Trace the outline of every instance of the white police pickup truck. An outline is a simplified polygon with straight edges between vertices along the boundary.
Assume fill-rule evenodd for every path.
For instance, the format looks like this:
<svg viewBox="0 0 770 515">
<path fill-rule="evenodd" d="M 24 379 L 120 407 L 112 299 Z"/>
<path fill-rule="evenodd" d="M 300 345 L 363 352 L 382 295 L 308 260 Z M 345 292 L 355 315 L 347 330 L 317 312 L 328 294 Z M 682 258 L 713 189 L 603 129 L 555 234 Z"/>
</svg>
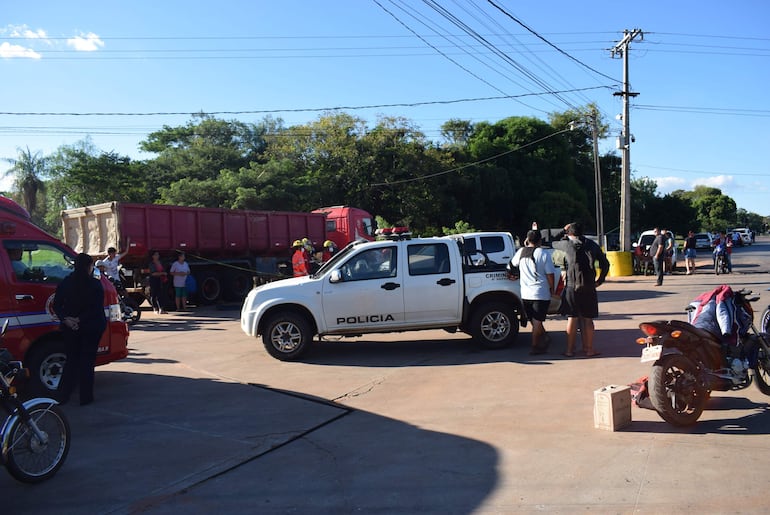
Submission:
<svg viewBox="0 0 770 515">
<path fill-rule="evenodd" d="M 431 329 L 460 330 L 471 335 L 484 348 L 500 348 L 513 344 L 521 326 L 526 326 L 526 316 L 521 302 L 519 282 L 510 279 L 503 264 L 486 265 L 490 260 L 480 258 L 479 251 L 463 254 L 461 241 L 445 238 L 417 238 L 393 236 L 386 240 L 352 243 L 337 254 L 313 275 L 282 280 L 257 287 L 248 294 L 241 311 L 241 328 L 249 336 L 261 335 L 266 350 L 275 358 L 286 361 L 299 359 L 309 348 L 316 334 L 320 339 L 328 335 L 356 336 L 364 334 Z"/>
</svg>

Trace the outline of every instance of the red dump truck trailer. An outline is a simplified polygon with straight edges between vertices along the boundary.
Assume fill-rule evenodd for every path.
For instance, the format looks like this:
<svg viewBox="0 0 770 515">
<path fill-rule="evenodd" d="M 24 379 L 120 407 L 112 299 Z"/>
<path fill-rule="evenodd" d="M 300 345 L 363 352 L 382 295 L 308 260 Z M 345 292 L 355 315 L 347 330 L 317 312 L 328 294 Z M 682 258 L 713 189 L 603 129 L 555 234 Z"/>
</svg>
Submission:
<svg viewBox="0 0 770 515">
<path fill-rule="evenodd" d="M 202 303 L 214 303 L 221 300 L 230 301 L 242 299 L 253 286 L 255 279 L 260 282 L 281 278 L 290 272 L 291 245 L 294 240 L 306 238 L 320 251 L 326 239 L 331 239 L 340 247 L 359 238 L 373 239 L 372 216 L 364 210 L 340 206 L 319 209 L 312 213 L 244 210 L 112 202 L 62 211 L 64 240 L 71 248 L 96 256 L 104 256 L 108 247 L 112 246 L 126 253 L 121 262 L 126 288 L 139 302 L 147 295 L 150 252 L 157 250 L 166 265 L 175 260 L 177 251 L 184 251 L 195 282 L 198 301 Z"/>
</svg>

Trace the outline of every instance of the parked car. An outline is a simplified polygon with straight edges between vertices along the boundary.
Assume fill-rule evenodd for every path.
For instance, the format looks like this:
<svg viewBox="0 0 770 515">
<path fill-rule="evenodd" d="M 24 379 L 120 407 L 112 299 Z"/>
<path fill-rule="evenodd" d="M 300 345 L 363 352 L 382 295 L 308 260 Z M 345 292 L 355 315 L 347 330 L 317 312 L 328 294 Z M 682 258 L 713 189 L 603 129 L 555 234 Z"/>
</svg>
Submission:
<svg viewBox="0 0 770 515">
<path fill-rule="evenodd" d="M 651 243 L 655 240 L 655 235 L 653 230 L 649 230 L 642 232 L 637 242 L 633 244 L 635 248 L 640 246 L 644 254 L 648 254 Z M 670 271 L 676 271 L 676 267 L 678 256 L 678 245 L 673 234 L 669 231 L 667 234 L 673 241 L 673 253 L 671 257 L 670 264 Z"/>
<path fill-rule="evenodd" d="M 696 244 L 696 250 L 710 250 L 713 245 L 713 238 L 711 234 L 707 232 L 699 233 L 695 234 Z"/>
<path fill-rule="evenodd" d="M 733 229 L 733 232 L 737 232 L 740 236 L 743 245 L 752 245 L 752 238 L 750 229 L 743 227 Z"/>
</svg>

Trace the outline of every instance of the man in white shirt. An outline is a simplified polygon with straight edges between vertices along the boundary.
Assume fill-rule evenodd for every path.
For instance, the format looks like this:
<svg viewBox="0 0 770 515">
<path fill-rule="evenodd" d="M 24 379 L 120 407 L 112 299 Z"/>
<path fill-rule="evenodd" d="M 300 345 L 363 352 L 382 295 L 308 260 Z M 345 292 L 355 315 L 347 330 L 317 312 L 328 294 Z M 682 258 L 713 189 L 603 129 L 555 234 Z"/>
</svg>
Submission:
<svg viewBox="0 0 770 515">
<path fill-rule="evenodd" d="M 545 354 L 548 350 L 548 340 L 543 323 L 546 317 L 551 299 L 555 286 L 555 268 L 549 253 L 540 247 L 541 241 L 540 232 L 532 230 L 526 235 L 525 246 L 519 249 L 510 262 L 510 266 L 518 268 L 520 280 L 522 298 L 527 315 L 532 324 L 532 343 L 530 355 Z"/>
<path fill-rule="evenodd" d="M 107 277 L 114 281 L 120 281 L 119 270 L 119 263 L 121 258 L 125 256 L 126 252 L 122 252 L 118 253 L 115 247 L 109 247 L 107 250 L 107 257 L 102 260 Z M 127 246 L 130 246 L 130 238 L 127 238 Z"/>
</svg>

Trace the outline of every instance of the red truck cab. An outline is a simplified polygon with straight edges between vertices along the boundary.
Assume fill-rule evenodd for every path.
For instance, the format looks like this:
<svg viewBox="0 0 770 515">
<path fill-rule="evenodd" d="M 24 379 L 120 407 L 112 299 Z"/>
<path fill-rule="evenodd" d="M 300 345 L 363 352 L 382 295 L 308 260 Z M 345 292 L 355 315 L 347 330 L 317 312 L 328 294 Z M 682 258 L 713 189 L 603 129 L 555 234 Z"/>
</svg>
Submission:
<svg viewBox="0 0 770 515">
<path fill-rule="evenodd" d="M 313 213 L 321 213 L 326 215 L 326 237 L 336 245 L 338 249 L 342 249 L 349 243 L 362 239 L 370 241 L 374 241 L 374 233 L 375 229 L 372 215 L 362 209 L 346 206 L 333 206 L 314 210 Z"/>
<path fill-rule="evenodd" d="M 59 321 L 52 309 L 52 304 L 56 289 L 61 280 L 72 272 L 76 252 L 32 223 L 26 210 L 10 199 L 0 196 L 0 325 L 9 319 L 9 327 L 4 339 L 4 345 L 16 359 L 22 360 L 30 371 L 31 386 L 40 393 L 57 389 L 66 359 L 64 344 L 59 327 Z M 97 354 L 97 366 L 127 357 L 128 328 L 121 318 L 117 292 L 108 280 L 102 282 L 105 291 L 104 304 L 108 325 L 101 339 Z"/>
</svg>

